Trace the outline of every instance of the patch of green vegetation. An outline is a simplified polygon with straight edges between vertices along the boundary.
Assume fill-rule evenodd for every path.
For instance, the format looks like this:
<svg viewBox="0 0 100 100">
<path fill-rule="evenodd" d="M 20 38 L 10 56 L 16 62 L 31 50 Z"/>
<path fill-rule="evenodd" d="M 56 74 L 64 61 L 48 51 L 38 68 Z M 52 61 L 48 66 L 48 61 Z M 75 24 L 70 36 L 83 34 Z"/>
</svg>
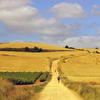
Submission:
<svg viewBox="0 0 100 100">
<path fill-rule="evenodd" d="M 41 74 L 42 76 L 42 72 L 0 72 L 0 76 L 4 78 L 5 79 L 12 81 L 14 84 L 18 85 L 22 85 L 33 84 L 40 76 Z"/>
<path fill-rule="evenodd" d="M 39 79 L 42 83 L 43 82 L 46 81 L 48 74 L 47 70 L 46 73 L 45 71 Z"/>
</svg>

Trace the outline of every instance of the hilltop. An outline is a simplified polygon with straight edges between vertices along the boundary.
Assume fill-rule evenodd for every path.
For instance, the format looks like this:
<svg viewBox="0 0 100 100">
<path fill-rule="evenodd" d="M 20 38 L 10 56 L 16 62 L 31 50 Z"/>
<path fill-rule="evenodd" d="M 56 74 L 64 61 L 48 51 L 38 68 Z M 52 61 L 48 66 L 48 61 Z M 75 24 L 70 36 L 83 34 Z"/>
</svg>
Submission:
<svg viewBox="0 0 100 100">
<path fill-rule="evenodd" d="M 61 47 L 51 45 L 39 43 L 2 43 L 1 45 L 0 43 L 0 48 L 23 48 L 27 47 L 30 48 L 34 48 L 35 46 L 39 48 L 41 48 L 45 50 L 70 50 L 72 49 L 68 49 Z"/>
</svg>

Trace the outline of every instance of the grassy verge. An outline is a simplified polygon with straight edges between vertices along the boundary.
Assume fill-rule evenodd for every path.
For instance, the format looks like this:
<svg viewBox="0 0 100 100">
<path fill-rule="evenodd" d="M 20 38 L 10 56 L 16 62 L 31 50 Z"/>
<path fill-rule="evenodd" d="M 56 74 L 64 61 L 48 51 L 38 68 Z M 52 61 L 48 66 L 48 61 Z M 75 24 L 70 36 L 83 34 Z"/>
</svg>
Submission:
<svg viewBox="0 0 100 100">
<path fill-rule="evenodd" d="M 30 98 L 34 93 L 34 91 L 32 90 L 19 89 L 15 88 L 13 83 L 5 79 L 2 79 L 1 77 L 0 82 L 0 100 L 29 100 Z"/>
<path fill-rule="evenodd" d="M 61 64 L 65 61 L 63 60 L 64 58 L 63 59 L 61 58 L 58 63 L 58 70 L 61 77 L 61 79 L 62 83 L 70 89 L 74 91 L 78 94 L 85 100 L 100 100 L 100 87 L 93 87 L 89 85 L 86 83 L 78 82 L 74 82 L 70 81 L 67 77 L 62 77 L 65 75 L 61 75 L 64 73 L 61 71 L 61 66 L 60 68 Z"/>
<path fill-rule="evenodd" d="M 87 84 L 88 83 L 77 82 L 73 82 L 69 80 L 65 77 L 62 77 L 61 79 L 63 84 L 69 88 L 69 89 L 73 90 L 78 94 L 85 100 L 100 100 L 100 87 L 92 87 Z"/>
</svg>

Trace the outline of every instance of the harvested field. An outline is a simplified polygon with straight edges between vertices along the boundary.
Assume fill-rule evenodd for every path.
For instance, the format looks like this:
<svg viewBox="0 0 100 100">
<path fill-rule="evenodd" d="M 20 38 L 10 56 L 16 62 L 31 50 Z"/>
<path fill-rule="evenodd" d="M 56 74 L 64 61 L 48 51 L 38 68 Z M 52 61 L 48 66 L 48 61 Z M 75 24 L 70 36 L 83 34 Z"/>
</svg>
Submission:
<svg viewBox="0 0 100 100">
<path fill-rule="evenodd" d="M 62 72 L 64 72 L 67 77 L 71 80 L 79 82 L 97 82 L 99 85 L 100 83 L 99 79 L 100 81 L 100 56 L 99 54 L 95 54 L 91 53 L 90 54 L 83 56 L 85 55 L 81 56 L 74 56 L 69 58 L 64 61 L 66 62 L 62 64 L 61 67 Z"/>
<path fill-rule="evenodd" d="M 92 52 L 96 52 L 96 51 L 100 52 L 100 49 L 94 49 L 82 48 L 75 48 L 78 50 L 85 50 L 83 51 L 87 50 L 91 52 L 92 54 Z"/>
<path fill-rule="evenodd" d="M 46 58 L 41 56 L 40 57 L 38 53 L 37 56 L 35 56 L 36 54 L 35 55 L 30 53 L 23 53 L 25 52 L 21 53 L 18 53 L 14 52 L 16 53 L 12 52 L 0 52 L 0 63 L 1 63 L 0 67 L 0 71 L 16 71 L 16 72 L 18 71 L 23 72 L 21 71 L 26 71 L 26 72 L 30 71 L 34 72 L 35 71 L 48 71 L 49 69 L 49 60 Z M 2 54 L 3 53 L 5 54 Z"/>
<path fill-rule="evenodd" d="M 14 52 L 0 51 L 0 71 L 22 71 L 20 72 L 24 71 L 28 71 L 26 72 L 30 71 L 34 72 L 35 71 L 41 71 L 46 72 L 44 71 L 49 71 L 49 67 L 50 63 L 49 61 L 51 58 L 55 58 L 68 57 L 73 54 L 74 55 L 80 55 L 85 54 L 83 55 L 87 54 L 87 52 L 81 51 L 69 51 L 53 52 L 46 52 L 38 53 L 22 52 Z"/>
</svg>

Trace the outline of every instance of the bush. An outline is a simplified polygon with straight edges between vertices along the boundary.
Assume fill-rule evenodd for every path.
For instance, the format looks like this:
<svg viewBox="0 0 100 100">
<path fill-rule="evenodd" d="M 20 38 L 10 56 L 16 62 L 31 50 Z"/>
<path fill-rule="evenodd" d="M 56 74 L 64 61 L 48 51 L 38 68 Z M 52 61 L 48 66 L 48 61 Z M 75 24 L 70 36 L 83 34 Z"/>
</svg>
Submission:
<svg viewBox="0 0 100 100">
<path fill-rule="evenodd" d="M 46 81 L 48 74 L 47 70 L 46 72 L 42 73 L 44 74 L 38 79 L 42 82 Z"/>
<path fill-rule="evenodd" d="M 65 48 L 69 48 L 67 44 L 65 47 Z"/>
<path fill-rule="evenodd" d="M 30 49 L 27 47 L 25 47 L 25 51 L 28 51 Z"/>
</svg>

